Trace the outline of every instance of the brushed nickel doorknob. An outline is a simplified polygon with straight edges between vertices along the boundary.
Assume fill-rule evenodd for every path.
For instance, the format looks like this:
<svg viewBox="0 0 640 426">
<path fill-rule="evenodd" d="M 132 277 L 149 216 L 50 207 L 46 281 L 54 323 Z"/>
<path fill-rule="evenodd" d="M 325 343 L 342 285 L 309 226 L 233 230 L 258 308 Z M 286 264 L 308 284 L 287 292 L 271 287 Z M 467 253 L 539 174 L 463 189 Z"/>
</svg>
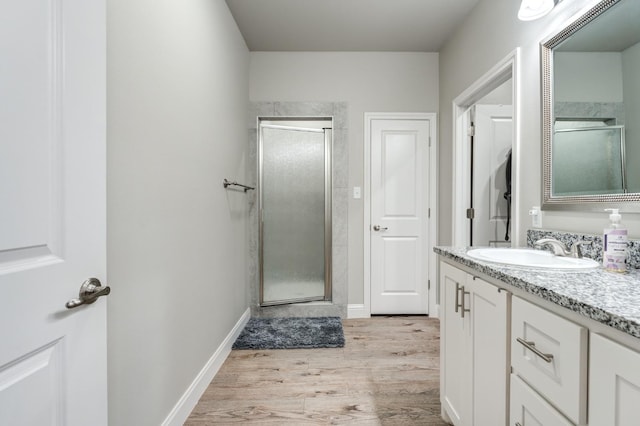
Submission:
<svg viewBox="0 0 640 426">
<path fill-rule="evenodd" d="M 81 285 L 78 298 L 72 299 L 67 302 L 65 306 L 69 309 L 75 308 L 84 304 L 90 304 L 95 302 L 99 297 L 109 295 L 111 290 L 109 286 L 103 287 L 99 280 L 96 278 L 89 278 Z"/>
</svg>

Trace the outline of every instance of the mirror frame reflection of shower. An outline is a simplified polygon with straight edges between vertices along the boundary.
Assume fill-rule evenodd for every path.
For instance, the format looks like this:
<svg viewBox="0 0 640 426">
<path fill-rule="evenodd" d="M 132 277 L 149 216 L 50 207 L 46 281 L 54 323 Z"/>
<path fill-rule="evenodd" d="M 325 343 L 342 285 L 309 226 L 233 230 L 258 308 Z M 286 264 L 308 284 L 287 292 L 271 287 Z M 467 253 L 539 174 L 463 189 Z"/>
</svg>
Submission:
<svg viewBox="0 0 640 426">
<path fill-rule="evenodd" d="M 268 306 L 318 301 L 331 301 L 332 289 L 331 253 L 332 241 L 332 133 L 333 121 L 331 117 L 260 117 L 258 124 L 258 212 L 259 234 L 259 306 Z"/>
</svg>

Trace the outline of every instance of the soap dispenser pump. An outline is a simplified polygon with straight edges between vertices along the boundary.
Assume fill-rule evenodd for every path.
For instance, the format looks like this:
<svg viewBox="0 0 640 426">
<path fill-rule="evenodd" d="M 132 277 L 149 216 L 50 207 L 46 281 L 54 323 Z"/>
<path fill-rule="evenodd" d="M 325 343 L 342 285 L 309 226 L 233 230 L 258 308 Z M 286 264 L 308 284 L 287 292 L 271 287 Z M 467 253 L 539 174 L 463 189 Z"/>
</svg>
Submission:
<svg viewBox="0 0 640 426">
<path fill-rule="evenodd" d="M 610 222 L 609 227 L 604 229 L 603 242 L 603 265 L 606 270 L 614 272 L 626 272 L 627 248 L 627 229 L 622 226 L 621 221 L 621 216 L 618 209 L 604 209 L 611 212 L 609 216 Z"/>
</svg>

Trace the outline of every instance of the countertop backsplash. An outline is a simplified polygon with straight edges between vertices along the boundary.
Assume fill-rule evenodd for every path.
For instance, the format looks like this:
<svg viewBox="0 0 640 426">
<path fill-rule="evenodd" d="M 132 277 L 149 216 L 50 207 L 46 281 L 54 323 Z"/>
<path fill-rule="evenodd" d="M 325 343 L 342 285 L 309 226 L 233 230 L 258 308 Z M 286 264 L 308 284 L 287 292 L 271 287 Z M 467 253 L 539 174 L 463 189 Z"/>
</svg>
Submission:
<svg viewBox="0 0 640 426">
<path fill-rule="evenodd" d="M 581 246 L 583 256 L 593 259 L 601 263 L 602 261 L 603 244 L 602 235 L 573 233 L 562 231 L 558 231 L 538 229 L 529 229 L 527 232 L 527 246 L 533 247 L 535 241 L 544 238 L 553 238 L 564 243 L 567 247 L 571 247 L 572 244 L 577 241 L 593 241 L 592 246 Z M 628 254 L 627 263 L 630 268 L 640 269 L 640 240 L 635 240 L 629 239 L 628 244 Z"/>
</svg>

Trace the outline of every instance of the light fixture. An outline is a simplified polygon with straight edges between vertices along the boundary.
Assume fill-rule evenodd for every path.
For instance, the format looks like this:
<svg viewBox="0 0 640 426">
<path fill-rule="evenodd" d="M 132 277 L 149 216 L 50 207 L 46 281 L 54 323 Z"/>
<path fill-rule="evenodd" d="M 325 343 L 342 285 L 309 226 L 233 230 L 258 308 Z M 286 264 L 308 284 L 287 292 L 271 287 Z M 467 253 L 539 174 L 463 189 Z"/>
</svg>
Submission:
<svg viewBox="0 0 640 426">
<path fill-rule="evenodd" d="M 518 19 L 524 21 L 528 21 L 535 20 L 544 16 L 550 12 L 555 6 L 556 2 L 555 0 L 523 0 L 519 10 L 518 15 Z"/>
</svg>

